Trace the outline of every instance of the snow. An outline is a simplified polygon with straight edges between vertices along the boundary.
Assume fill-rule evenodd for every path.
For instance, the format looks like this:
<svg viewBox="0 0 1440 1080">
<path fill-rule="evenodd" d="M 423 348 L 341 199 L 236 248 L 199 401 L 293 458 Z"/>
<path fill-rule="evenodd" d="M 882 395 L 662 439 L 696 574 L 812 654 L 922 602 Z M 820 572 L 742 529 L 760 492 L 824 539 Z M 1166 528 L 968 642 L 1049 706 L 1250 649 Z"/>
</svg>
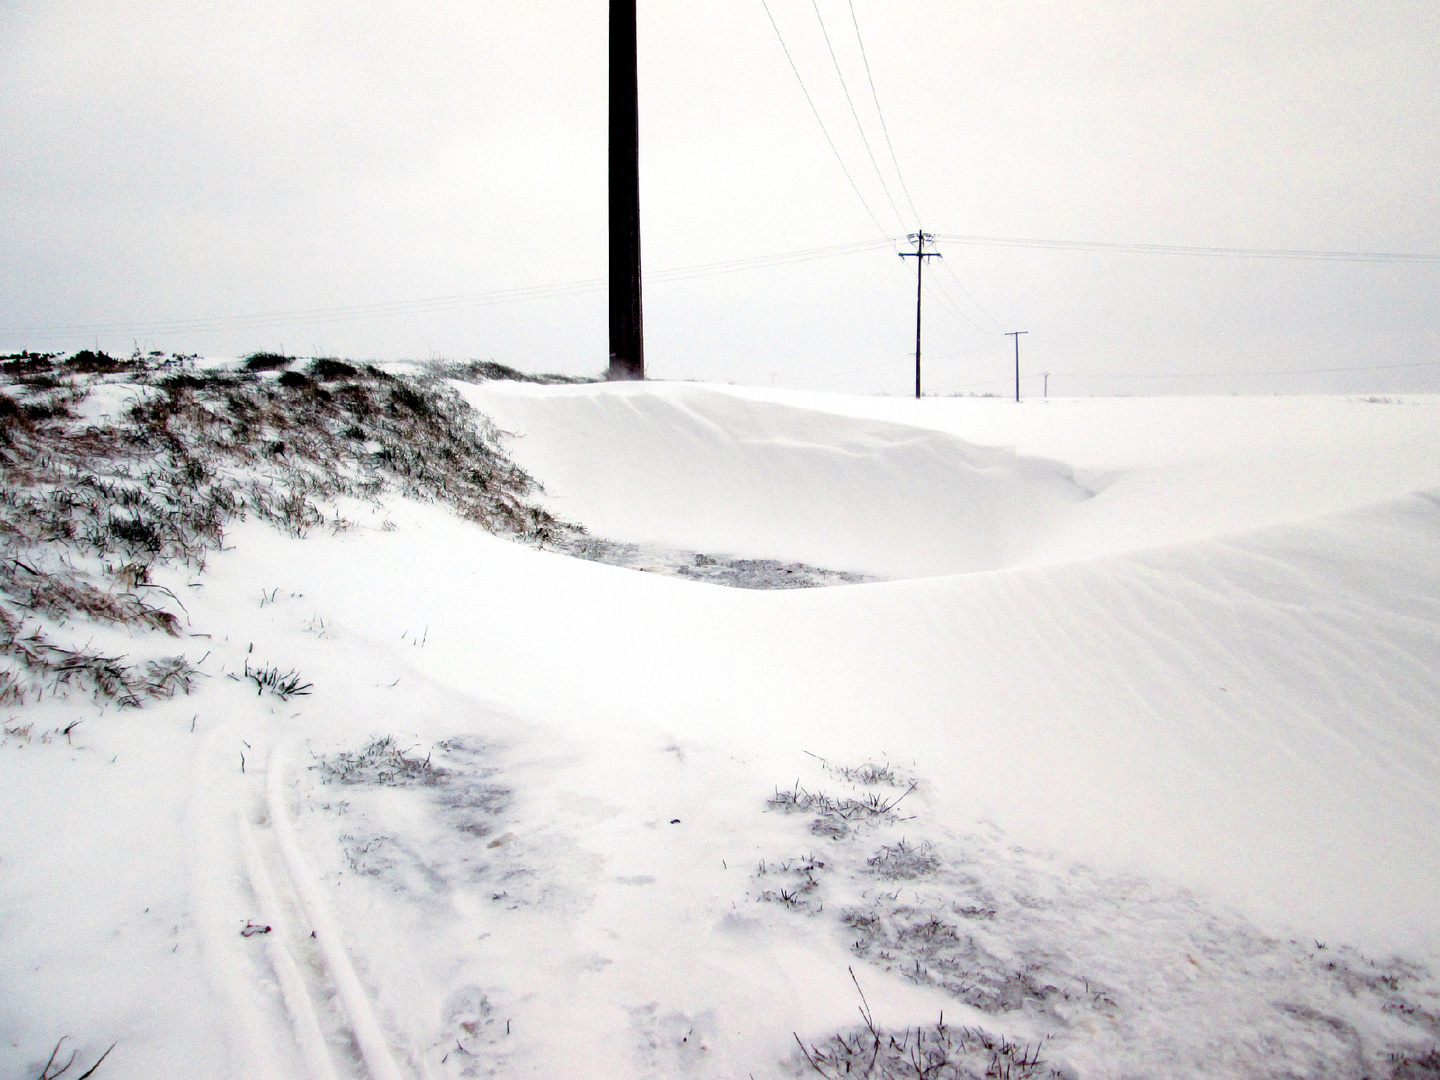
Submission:
<svg viewBox="0 0 1440 1080">
<path fill-rule="evenodd" d="M 510 453 L 546 485 L 549 508 L 610 540 L 709 553 L 791 560 L 890 580 L 782 593 L 731 589 L 584 561 L 511 543 L 430 505 L 346 508 L 359 529 L 295 540 L 254 522 L 233 529 L 203 575 L 156 578 L 183 598 L 209 680 L 197 694 L 134 713 L 67 699 L 9 711 L 0 757 L 0 1060 L 7 1075 L 36 1075 L 59 1036 L 76 1035 L 88 1060 L 119 1041 L 97 1076 L 700 1076 L 798 1076 L 797 1036 L 813 1049 L 858 1025 L 856 977 L 880 1026 L 971 1025 L 1029 1044 L 1072 1077 L 1354 1075 L 1430 1049 L 1440 1028 L 1440 543 L 1440 399 L 1240 398 L 1007 401 L 868 399 L 687 384 L 457 386 L 509 433 Z M 283 700 L 230 678 L 248 662 L 301 671 L 313 692 Z M 891 767 L 872 784 L 845 766 Z"/>
<path fill-rule="evenodd" d="M 808 410 L 756 402 L 684 384 L 562 388 L 456 383 L 457 389 L 505 430 L 519 433 L 512 450 L 519 462 L 547 485 L 551 509 L 608 538 L 625 542 L 669 544 L 697 551 L 801 561 L 825 567 L 893 577 L 917 577 L 997 568 L 1014 562 L 1069 508 L 1089 496 L 1063 466 L 884 421 L 842 419 Z"/>
</svg>

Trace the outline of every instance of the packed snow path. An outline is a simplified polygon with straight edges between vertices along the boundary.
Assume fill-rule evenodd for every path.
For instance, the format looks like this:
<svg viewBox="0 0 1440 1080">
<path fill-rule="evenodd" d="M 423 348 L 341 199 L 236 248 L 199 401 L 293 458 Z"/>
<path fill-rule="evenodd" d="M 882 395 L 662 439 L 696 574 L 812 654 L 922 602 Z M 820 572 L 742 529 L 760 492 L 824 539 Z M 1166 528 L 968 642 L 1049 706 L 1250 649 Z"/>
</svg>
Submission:
<svg viewBox="0 0 1440 1080">
<path fill-rule="evenodd" d="M 522 388 L 492 383 L 469 391 L 553 494 L 554 508 L 617 541 L 785 560 L 905 580 L 783 593 L 730 590 L 522 549 L 432 508 L 397 502 L 353 531 L 293 541 L 258 525 L 239 528 L 203 577 L 170 582 L 214 648 L 202 694 L 135 715 L 48 702 L 4 748 L 3 1019 L 6 1072 L 25 1076 L 63 1033 L 118 1045 L 103 1075 L 368 1076 L 401 1075 L 767 1076 L 844 1070 L 848 1048 L 871 1049 L 856 1012 L 862 988 L 876 1028 L 972 1069 L 1075 1076 L 1420 1076 L 1440 1030 L 1440 769 L 1440 403 L 1325 400 L 1060 402 L 1001 411 L 1001 402 L 786 401 L 702 387 Z M 282 702 L 224 678 L 252 658 L 303 671 L 314 693 Z M 847 489 L 845 461 L 877 488 L 898 475 L 954 472 L 940 496 Z M 706 477 L 760 494 L 728 502 L 732 525 L 706 496 Z M 78 710 L 87 718 L 69 740 L 40 738 Z M 277 807 L 292 815 L 297 860 L 286 856 Z"/>
</svg>

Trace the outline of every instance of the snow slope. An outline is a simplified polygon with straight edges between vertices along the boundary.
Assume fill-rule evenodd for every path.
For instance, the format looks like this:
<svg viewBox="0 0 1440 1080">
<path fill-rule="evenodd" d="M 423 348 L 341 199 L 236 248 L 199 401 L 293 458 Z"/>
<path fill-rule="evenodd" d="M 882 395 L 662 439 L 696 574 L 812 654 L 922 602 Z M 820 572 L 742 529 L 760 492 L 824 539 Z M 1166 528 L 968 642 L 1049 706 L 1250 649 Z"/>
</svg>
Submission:
<svg viewBox="0 0 1440 1080">
<path fill-rule="evenodd" d="M 998 446 L 1066 463 L 1098 497 L 1075 510 L 1059 535 L 1048 537 L 1039 561 L 1057 561 L 1221 535 L 1265 525 L 1291 523 L 1440 485 L 1440 399 L 1433 395 L 1394 397 L 1241 397 L 1097 398 L 1012 401 L 992 398 L 902 399 L 771 391 L 729 386 L 712 388 L 751 400 L 771 400 L 850 418 L 890 420 L 956 436 L 985 447 Z"/>
<path fill-rule="evenodd" d="M 753 401 L 685 384 L 562 387 L 455 383 L 472 405 L 518 436 L 510 448 L 515 458 L 547 485 L 550 509 L 610 539 L 801 562 L 889 577 L 912 577 L 998 568 L 1022 558 L 1068 509 L 1090 496 L 1062 466 L 964 442 L 951 436 L 884 421 L 844 420 L 809 410 Z"/>
<path fill-rule="evenodd" d="M 67 1031 L 85 1031 L 96 1049 L 122 1039 L 102 1075 L 396 1075 L 780 1076 L 806 1069 L 795 1036 L 819 1053 L 856 1024 L 852 966 L 881 1028 L 948 1020 L 1025 1041 L 1068 1076 L 1380 1076 L 1440 1037 L 1440 700 L 1440 404 L 1299 399 L 1014 403 L 865 401 L 687 386 L 527 387 L 493 383 L 465 389 L 552 493 L 552 507 L 611 538 L 857 569 L 898 580 L 790 593 L 724 589 L 520 548 L 426 505 L 355 509 L 359 530 L 295 540 L 255 524 L 238 528 L 202 578 L 171 580 L 212 649 L 204 692 L 136 715 L 48 701 L 0 751 L 5 815 L 0 884 L 0 1061 L 21 1076 Z M 225 677 L 260 660 L 303 671 L 314 693 L 282 702 Z M 80 712 L 87 722 L 68 740 L 39 738 Z"/>
</svg>

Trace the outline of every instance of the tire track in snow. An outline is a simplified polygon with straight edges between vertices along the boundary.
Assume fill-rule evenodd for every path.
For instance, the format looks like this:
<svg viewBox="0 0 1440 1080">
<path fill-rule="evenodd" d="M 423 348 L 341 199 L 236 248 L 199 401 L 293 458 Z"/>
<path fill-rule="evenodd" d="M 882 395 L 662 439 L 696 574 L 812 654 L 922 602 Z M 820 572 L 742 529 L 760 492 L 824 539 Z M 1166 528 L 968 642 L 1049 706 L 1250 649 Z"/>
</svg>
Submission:
<svg viewBox="0 0 1440 1080">
<path fill-rule="evenodd" d="M 193 888 L 203 939 L 205 966 L 213 989 L 225 1004 L 232 1050 L 239 1059 L 239 1076 L 280 1076 L 286 1073 L 269 1048 L 265 1005 L 249 957 L 242 949 L 236 927 L 243 904 L 236 891 L 237 879 L 235 868 L 240 861 L 234 825 L 238 802 L 233 773 L 240 738 L 234 721 L 218 725 L 206 738 L 195 775 L 190 820 Z"/>
<path fill-rule="evenodd" d="M 270 930 L 265 934 L 267 951 L 295 1030 L 296 1038 L 309 1074 L 313 1080 L 337 1080 L 323 1033 L 304 979 L 286 942 L 292 937 L 272 880 L 261 858 L 246 810 L 242 805 L 238 816 L 241 841 L 248 875 L 260 907 L 260 917 Z"/>
<path fill-rule="evenodd" d="M 354 1040 L 371 1080 L 401 1080 L 402 1076 L 348 955 L 336 923 L 299 846 L 285 801 L 285 745 L 270 752 L 267 768 L 254 778 L 236 779 L 234 772 L 240 747 L 246 749 L 252 776 L 256 757 L 265 760 L 259 739 L 242 740 L 237 723 L 222 723 L 207 737 L 195 779 L 190 825 L 194 887 L 212 986 L 226 1005 L 237 1076 L 282 1077 L 299 1073 L 310 1080 L 340 1080 L 324 1029 Z M 239 931 L 248 918 L 265 927 L 265 958 L 260 961 L 274 977 L 295 1041 L 298 1060 L 276 1044 L 276 1010 L 268 1000 L 254 953 L 242 943 L 253 940 Z M 324 969 L 316 972 L 312 957 L 298 959 L 290 946 L 312 930 Z M 260 799 L 270 828 L 256 829 L 249 808 L 251 798 Z M 336 996 L 341 1007 L 327 1019 L 315 1006 Z M 287 914 L 286 891 L 301 914 L 298 925 Z M 335 996 L 316 981 L 326 975 L 334 985 Z M 280 866 L 278 879 L 266 865 L 273 861 Z"/>
<path fill-rule="evenodd" d="M 350 1026 L 372 1080 L 403 1080 L 367 996 L 344 946 L 340 930 L 324 898 L 320 884 L 305 859 L 296 837 L 286 801 L 284 775 L 288 754 L 283 742 L 270 755 L 267 782 L 267 803 L 271 823 L 293 886 L 299 896 L 350 1022 Z"/>
</svg>

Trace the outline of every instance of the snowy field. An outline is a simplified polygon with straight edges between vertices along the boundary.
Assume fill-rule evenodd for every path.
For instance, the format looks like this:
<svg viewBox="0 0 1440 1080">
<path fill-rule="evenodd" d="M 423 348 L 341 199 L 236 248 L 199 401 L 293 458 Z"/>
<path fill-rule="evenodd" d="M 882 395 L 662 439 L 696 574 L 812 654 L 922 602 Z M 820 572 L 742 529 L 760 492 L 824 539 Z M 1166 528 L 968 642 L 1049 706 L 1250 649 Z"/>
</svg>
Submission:
<svg viewBox="0 0 1440 1080">
<path fill-rule="evenodd" d="M 254 518 L 232 524 L 203 567 L 155 566 L 150 580 L 177 599 L 194 690 L 128 709 L 76 693 L 6 706 L 0 758 L 0 1076 L 38 1077 L 57 1041 L 99 1080 L 147 1077 L 802 1077 L 1440 1077 L 1440 398 L 886 399 L 686 384 L 544 386 L 495 381 L 452 385 L 505 434 L 500 446 L 544 486 L 543 506 L 608 545 L 584 558 L 492 534 L 438 504 L 394 495 L 336 502 L 344 522 L 297 537 Z M 148 392 L 115 376 L 79 406 L 93 420 Z M 149 655 L 151 633 L 94 626 L 97 648 Z M 732 584 L 840 583 L 816 588 L 733 588 L 705 579 L 719 566 Z"/>
</svg>

